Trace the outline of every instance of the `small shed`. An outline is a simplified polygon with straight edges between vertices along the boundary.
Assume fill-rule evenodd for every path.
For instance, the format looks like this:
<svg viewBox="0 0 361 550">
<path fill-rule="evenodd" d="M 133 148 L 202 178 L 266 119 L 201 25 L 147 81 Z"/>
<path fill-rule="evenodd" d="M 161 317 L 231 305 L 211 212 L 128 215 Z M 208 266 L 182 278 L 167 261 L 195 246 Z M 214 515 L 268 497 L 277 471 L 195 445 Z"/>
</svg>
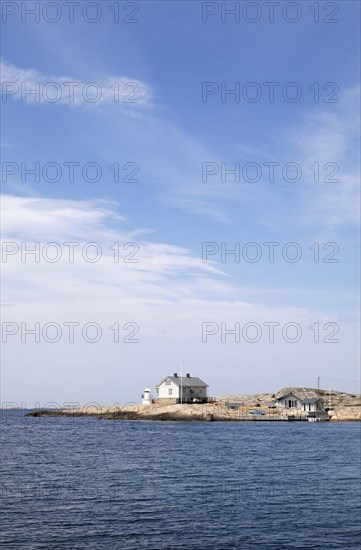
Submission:
<svg viewBox="0 0 361 550">
<path fill-rule="evenodd" d="M 238 410 L 243 403 L 239 402 L 226 402 L 226 406 L 227 410 Z"/>
<path fill-rule="evenodd" d="M 325 402 L 320 398 L 314 397 L 316 398 L 308 398 L 301 401 L 301 406 L 304 412 L 320 412 L 325 410 Z"/>
<path fill-rule="evenodd" d="M 288 393 L 283 395 L 276 400 L 276 404 L 278 407 L 287 408 L 300 408 L 301 401 L 298 397 L 291 393 Z"/>
<path fill-rule="evenodd" d="M 152 400 L 151 391 L 148 387 L 144 389 L 142 396 L 142 404 L 145 405 L 150 405 L 152 404 Z"/>
</svg>

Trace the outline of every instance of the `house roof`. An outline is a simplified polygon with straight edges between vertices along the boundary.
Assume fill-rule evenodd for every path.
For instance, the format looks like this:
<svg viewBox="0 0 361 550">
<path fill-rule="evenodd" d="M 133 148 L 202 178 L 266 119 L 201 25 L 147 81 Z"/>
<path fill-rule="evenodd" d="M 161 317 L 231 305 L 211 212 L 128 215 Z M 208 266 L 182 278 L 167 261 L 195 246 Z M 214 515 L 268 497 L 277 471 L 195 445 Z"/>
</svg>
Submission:
<svg viewBox="0 0 361 550">
<path fill-rule="evenodd" d="M 297 396 L 291 393 L 286 393 L 288 394 L 285 394 L 277 398 L 277 402 L 278 401 L 285 399 L 289 397 L 294 397 L 292 398 L 300 399 Z"/>
<path fill-rule="evenodd" d="M 176 376 L 178 377 L 172 376 L 166 376 L 156 387 L 156 388 L 160 386 L 167 380 L 171 380 L 174 384 L 178 386 L 189 387 L 209 387 L 206 383 L 199 378 L 197 377 L 190 377 L 182 376 L 184 377 Z"/>
<path fill-rule="evenodd" d="M 314 397 L 316 398 L 307 398 L 301 401 L 302 404 L 311 404 L 316 403 L 320 401 L 324 402 L 323 401 L 321 398 Z"/>
</svg>

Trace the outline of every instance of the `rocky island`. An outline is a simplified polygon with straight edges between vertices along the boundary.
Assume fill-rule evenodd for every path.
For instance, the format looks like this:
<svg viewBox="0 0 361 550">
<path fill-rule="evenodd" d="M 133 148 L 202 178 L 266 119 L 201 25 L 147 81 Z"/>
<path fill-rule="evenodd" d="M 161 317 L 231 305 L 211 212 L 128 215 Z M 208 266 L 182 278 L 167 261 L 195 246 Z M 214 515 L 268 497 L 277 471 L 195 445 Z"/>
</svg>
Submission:
<svg viewBox="0 0 361 550">
<path fill-rule="evenodd" d="M 47 409 L 31 411 L 26 416 L 38 417 L 49 416 L 83 417 L 90 416 L 105 420 L 120 420 L 187 421 L 289 421 L 316 420 L 345 421 L 361 421 L 361 395 L 357 394 L 310 388 L 287 387 L 274 394 L 269 393 L 251 394 L 235 394 L 209 398 L 206 403 L 169 404 L 162 406 L 157 403 L 153 403 L 149 405 L 135 404 L 129 404 L 122 406 L 89 406 L 55 409 Z"/>
</svg>

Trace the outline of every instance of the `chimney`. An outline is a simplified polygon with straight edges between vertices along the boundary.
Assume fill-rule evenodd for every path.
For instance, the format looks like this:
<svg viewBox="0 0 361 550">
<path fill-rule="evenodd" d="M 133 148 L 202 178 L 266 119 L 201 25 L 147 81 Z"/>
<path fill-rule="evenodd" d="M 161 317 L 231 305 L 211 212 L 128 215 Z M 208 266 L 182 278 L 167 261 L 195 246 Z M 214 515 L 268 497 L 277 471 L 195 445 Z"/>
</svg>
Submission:
<svg viewBox="0 0 361 550">
<path fill-rule="evenodd" d="M 174 373 L 174 377 L 177 377 L 177 373 Z"/>
<path fill-rule="evenodd" d="M 190 378 L 190 374 L 188 372 L 186 375 L 187 378 Z"/>
</svg>

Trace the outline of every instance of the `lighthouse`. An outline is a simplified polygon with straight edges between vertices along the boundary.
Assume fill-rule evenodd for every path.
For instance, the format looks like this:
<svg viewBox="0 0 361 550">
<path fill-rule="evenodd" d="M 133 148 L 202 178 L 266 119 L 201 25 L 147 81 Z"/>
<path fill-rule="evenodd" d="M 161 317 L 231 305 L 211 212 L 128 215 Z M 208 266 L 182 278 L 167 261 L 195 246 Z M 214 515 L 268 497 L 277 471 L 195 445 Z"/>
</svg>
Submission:
<svg viewBox="0 0 361 550">
<path fill-rule="evenodd" d="M 143 392 L 142 399 L 142 404 L 145 405 L 150 405 L 152 404 L 151 391 L 149 388 L 145 388 Z"/>
</svg>

